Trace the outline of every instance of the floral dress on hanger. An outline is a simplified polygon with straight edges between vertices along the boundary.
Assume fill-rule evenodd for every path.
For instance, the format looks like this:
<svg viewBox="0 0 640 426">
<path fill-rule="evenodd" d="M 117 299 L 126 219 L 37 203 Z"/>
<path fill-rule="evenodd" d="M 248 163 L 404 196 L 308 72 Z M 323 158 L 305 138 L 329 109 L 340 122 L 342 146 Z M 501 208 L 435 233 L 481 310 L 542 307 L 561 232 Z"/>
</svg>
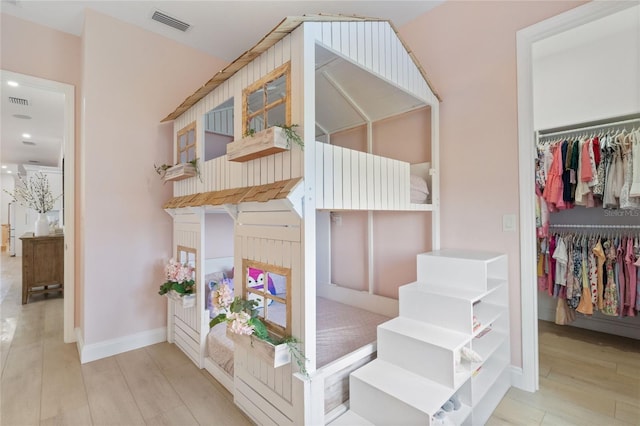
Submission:
<svg viewBox="0 0 640 426">
<path fill-rule="evenodd" d="M 618 316 L 618 293 L 614 278 L 614 266 L 617 256 L 615 246 L 611 240 L 607 240 L 603 245 L 607 258 L 605 266 L 606 268 L 606 281 L 603 298 L 603 306 L 602 313 L 607 315 L 614 316 Z"/>
</svg>

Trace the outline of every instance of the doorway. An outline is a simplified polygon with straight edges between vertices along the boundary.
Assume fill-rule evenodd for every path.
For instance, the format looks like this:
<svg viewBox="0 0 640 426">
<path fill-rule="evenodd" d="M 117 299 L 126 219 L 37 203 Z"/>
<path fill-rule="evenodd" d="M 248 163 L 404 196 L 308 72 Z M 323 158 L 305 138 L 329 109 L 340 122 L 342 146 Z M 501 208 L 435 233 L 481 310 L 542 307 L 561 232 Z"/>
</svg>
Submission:
<svg viewBox="0 0 640 426">
<path fill-rule="evenodd" d="M 535 176 L 534 163 L 535 155 L 533 87 L 533 57 L 532 52 L 534 43 L 637 5 L 635 2 L 591 2 L 522 30 L 517 33 L 518 114 L 520 219 L 520 241 L 522 336 L 522 357 L 523 375 L 513 382 L 517 387 L 533 392 L 539 388 L 538 331 L 537 321 L 538 315 L 538 298 L 536 280 L 536 249 L 534 180 Z"/>
<path fill-rule="evenodd" d="M 64 311 L 64 343 L 71 343 L 76 341 L 75 330 L 75 288 L 76 284 L 75 275 L 75 88 L 71 85 L 8 71 L 0 70 L 1 81 L 4 86 L 8 80 L 28 88 L 50 93 L 56 93 L 62 95 L 64 99 L 63 104 L 62 148 L 60 152 L 60 168 L 64 159 L 63 186 L 63 202 L 61 222 L 64 228 L 64 276 L 65 283 L 63 307 Z M 7 155 L 3 154 L 3 163 Z"/>
</svg>

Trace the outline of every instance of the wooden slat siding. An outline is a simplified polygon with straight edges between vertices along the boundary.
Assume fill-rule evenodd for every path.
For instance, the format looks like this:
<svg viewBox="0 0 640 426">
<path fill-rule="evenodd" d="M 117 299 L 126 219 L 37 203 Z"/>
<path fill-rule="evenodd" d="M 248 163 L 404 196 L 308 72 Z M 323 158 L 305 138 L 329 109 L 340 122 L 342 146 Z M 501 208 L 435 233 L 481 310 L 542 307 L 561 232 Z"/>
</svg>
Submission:
<svg viewBox="0 0 640 426">
<path fill-rule="evenodd" d="M 372 61 L 372 66 L 371 70 L 376 73 L 380 74 L 380 50 L 381 52 L 380 43 L 380 33 L 379 29 L 380 23 L 378 22 L 372 22 L 371 25 L 371 32 L 372 30 L 371 39 Z"/>
<path fill-rule="evenodd" d="M 351 192 L 352 200 L 352 209 L 361 209 L 360 198 L 360 183 L 359 160 L 359 153 L 356 151 L 351 151 L 351 176 L 352 194 Z"/>
<path fill-rule="evenodd" d="M 344 149 L 342 152 L 343 158 L 342 165 L 341 178 L 342 184 L 343 206 L 344 209 L 352 209 L 352 193 L 351 170 L 351 159 L 352 151 L 348 149 Z"/>
<path fill-rule="evenodd" d="M 397 161 L 394 161 L 393 164 L 394 181 L 395 185 L 394 190 L 394 202 L 393 200 L 394 209 L 399 209 L 400 207 L 400 201 L 399 194 L 401 190 L 400 186 L 399 165 Z"/>
<path fill-rule="evenodd" d="M 375 186 L 374 177 L 374 166 L 373 155 L 367 153 L 366 160 L 366 165 L 367 187 L 367 210 L 373 210 L 375 205 L 374 195 L 375 191 L 374 184 Z"/>
<path fill-rule="evenodd" d="M 357 50 L 357 62 L 366 66 L 366 62 L 365 55 L 366 57 L 365 44 L 365 24 L 366 23 L 362 22 L 355 23 L 357 38 L 356 36 Z"/>
<path fill-rule="evenodd" d="M 359 170 L 359 183 L 360 205 L 360 209 L 368 209 L 368 204 L 367 181 L 367 162 L 366 160 L 367 154 L 363 152 L 358 152 L 359 162 L 358 168 Z"/>
<path fill-rule="evenodd" d="M 267 157 L 263 157 L 261 158 L 260 159 L 260 182 L 263 183 L 271 183 L 274 181 L 269 181 L 269 172 L 268 168 L 269 166 Z"/>
<path fill-rule="evenodd" d="M 381 190 L 381 209 L 386 211 L 389 207 L 388 198 L 389 189 L 388 170 L 388 159 L 384 157 L 381 158 L 380 168 Z"/>
<path fill-rule="evenodd" d="M 315 150 L 316 170 L 315 188 L 316 190 L 315 199 L 315 203 L 317 208 L 324 208 L 324 173 L 323 169 L 324 165 L 324 144 L 319 142 L 315 142 L 314 145 Z"/>
<path fill-rule="evenodd" d="M 331 28 L 331 46 L 334 50 L 339 51 L 341 51 L 341 41 L 340 30 L 341 32 L 340 23 L 338 22 L 332 22 L 331 24 L 330 22 Z"/>
<path fill-rule="evenodd" d="M 343 177 L 343 169 L 342 165 L 343 155 L 342 147 L 334 146 L 333 149 L 333 188 L 334 208 L 339 209 L 343 209 L 343 194 L 342 192 L 344 175 Z"/>
<path fill-rule="evenodd" d="M 362 36 L 363 40 L 364 62 L 364 67 L 368 70 L 372 70 L 373 52 L 372 46 L 373 42 L 371 35 L 372 34 L 371 25 L 372 23 L 366 20 L 363 24 L 363 34 Z"/>
<path fill-rule="evenodd" d="M 359 54 L 358 49 L 358 32 L 355 23 L 347 23 L 348 27 L 349 35 L 349 56 L 356 62 L 358 62 L 358 58 Z"/>
<path fill-rule="evenodd" d="M 325 207 L 334 206 L 333 185 L 333 180 L 335 173 L 333 167 L 333 146 L 326 144 L 322 144 L 324 149 L 324 155 L 323 153 L 324 163 L 323 170 L 324 174 L 323 195 L 324 203 Z"/>
<path fill-rule="evenodd" d="M 323 22 L 322 24 L 321 22 L 321 39 L 325 45 L 330 46 L 332 46 L 332 27 L 331 23 L 327 22 Z"/>
<path fill-rule="evenodd" d="M 401 206 L 408 206 L 410 203 L 410 165 L 404 162 L 400 162 L 400 174 L 402 182 L 401 183 Z"/>
<path fill-rule="evenodd" d="M 381 157 L 377 156 L 373 156 L 373 176 L 374 198 L 374 209 L 379 211 L 382 207 L 381 196 L 381 188 L 382 184 L 381 177 Z"/>
</svg>

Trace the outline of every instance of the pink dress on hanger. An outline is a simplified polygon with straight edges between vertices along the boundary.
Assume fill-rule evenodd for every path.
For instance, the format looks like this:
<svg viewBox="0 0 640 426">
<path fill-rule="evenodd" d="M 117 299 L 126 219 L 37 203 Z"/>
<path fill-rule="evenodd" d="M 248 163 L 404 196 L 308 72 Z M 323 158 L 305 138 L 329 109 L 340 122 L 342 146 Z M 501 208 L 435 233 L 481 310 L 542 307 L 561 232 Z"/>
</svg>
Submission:
<svg viewBox="0 0 640 426">
<path fill-rule="evenodd" d="M 635 260 L 633 244 L 633 238 L 629 237 L 627 241 L 625 259 L 628 280 L 627 285 L 627 290 L 625 293 L 625 304 L 626 310 L 628 316 L 635 316 L 637 291 L 637 267 L 634 263 Z"/>
<path fill-rule="evenodd" d="M 549 205 L 549 210 L 553 212 L 553 208 L 560 209 L 565 209 L 565 204 L 563 200 L 563 184 L 562 177 L 563 171 L 561 150 L 558 144 L 554 147 L 553 158 L 551 165 L 549 169 L 547 183 L 543 192 L 543 197 Z"/>
</svg>

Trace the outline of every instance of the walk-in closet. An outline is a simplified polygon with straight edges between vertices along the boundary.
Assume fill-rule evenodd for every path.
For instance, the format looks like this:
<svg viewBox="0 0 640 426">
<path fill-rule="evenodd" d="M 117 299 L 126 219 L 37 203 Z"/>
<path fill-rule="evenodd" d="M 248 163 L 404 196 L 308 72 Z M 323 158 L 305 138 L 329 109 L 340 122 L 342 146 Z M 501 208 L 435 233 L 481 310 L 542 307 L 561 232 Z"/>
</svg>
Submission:
<svg viewBox="0 0 640 426">
<path fill-rule="evenodd" d="M 600 332 L 623 339 L 640 339 L 640 78 L 640 6 L 634 6 L 541 41 L 533 45 L 533 81 L 535 148 L 532 159 L 535 163 L 538 319 L 564 326 L 582 336 L 584 329 Z"/>
</svg>

